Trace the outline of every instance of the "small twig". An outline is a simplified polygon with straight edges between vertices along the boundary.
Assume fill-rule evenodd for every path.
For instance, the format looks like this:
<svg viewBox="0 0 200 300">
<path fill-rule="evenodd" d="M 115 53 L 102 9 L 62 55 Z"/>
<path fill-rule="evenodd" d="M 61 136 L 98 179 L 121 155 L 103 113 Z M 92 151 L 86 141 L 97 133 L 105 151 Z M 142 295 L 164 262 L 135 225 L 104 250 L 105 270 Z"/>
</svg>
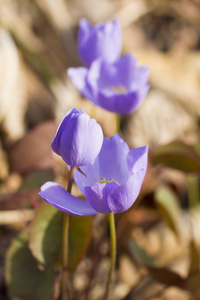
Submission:
<svg viewBox="0 0 200 300">
<path fill-rule="evenodd" d="M 88 276 L 90 279 L 88 284 L 85 289 L 84 293 L 83 300 L 87 300 L 89 292 L 90 292 L 92 287 L 93 281 L 92 279 L 94 279 L 97 265 L 98 265 L 99 259 L 100 257 L 99 248 L 102 241 L 101 239 L 97 239 L 99 240 L 94 240 L 94 248 L 92 258 L 91 257 L 92 262 L 92 266 L 89 272 Z"/>
<path fill-rule="evenodd" d="M 57 269 L 56 271 L 55 269 L 55 273 L 54 288 L 54 294 L 51 300 L 57 300 L 60 294 L 60 288 L 61 276 L 62 272 L 61 274 L 61 269 Z"/>
</svg>

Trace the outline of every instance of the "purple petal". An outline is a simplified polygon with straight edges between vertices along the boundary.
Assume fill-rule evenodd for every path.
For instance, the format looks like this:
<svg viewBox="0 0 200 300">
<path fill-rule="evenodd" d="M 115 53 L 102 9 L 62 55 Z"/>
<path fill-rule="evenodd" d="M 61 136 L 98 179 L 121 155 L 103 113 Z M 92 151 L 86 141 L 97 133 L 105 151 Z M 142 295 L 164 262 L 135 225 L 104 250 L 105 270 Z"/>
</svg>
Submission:
<svg viewBox="0 0 200 300">
<path fill-rule="evenodd" d="M 77 88 L 77 89 L 82 90 L 84 89 L 85 85 L 85 79 L 87 75 L 88 71 L 88 69 L 83 67 L 79 67 L 77 68 L 69 68 L 67 71 L 68 76 L 71 78 Z"/>
<path fill-rule="evenodd" d="M 75 86 L 86 98 L 90 99 L 92 96 L 90 93 L 89 88 L 88 88 L 86 80 L 88 72 L 88 69 L 81 67 L 77 67 L 79 68 L 70 68 L 67 70 L 67 74 Z"/>
<path fill-rule="evenodd" d="M 91 55 L 91 50 L 87 51 L 89 46 L 88 45 L 88 40 L 90 40 L 90 36 L 94 34 L 94 26 L 87 20 L 83 18 L 82 18 L 79 23 L 78 38 L 78 48 L 79 56 L 81 59 L 84 65 L 88 67 L 90 66 L 92 60 Z"/>
<path fill-rule="evenodd" d="M 132 55 L 128 53 L 128 54 L 125 55 L 121 57 L 121 59 L 116 62 L 115 65 L 120 77 L 120 82 L 127 90 L 129 92 L 135 91 L 142 87 L 147 83 L 149 75 L 150 68 L 146 66 L 138 67 L 136 58 Z"/>
<path fill-rule="evenodd" d="M 59 210 L 69 214 L 72 215 L 78 216 L 82 216 L 93 215 L 97 213 L 97 211 L 92 208 L 88 202 L 81 199 L 73 196 L 55 182 L 46 182 L 41 188 L 40 195 L 44 200 Z"/>
<path fill-rule="evenodd" d="M 81 171 L 86 175 L 84 175 L 76 169 L 75 168 L 74 175 L 74 180 L 80 191 L 84 194 L 85 188 L 85 186 L 91 186 L 95 183 L 100 181 L 101 177 L 100 176 L 100 170 L 99 161 L 98 159 L 94 159 L 96 160 L 91 164 L 84 166 L 80 167 Z"/>
<path fill-rule="evenodd" d="M 62 149 L 60 141 L 61 139 L 62 134 L 64 130 L 67 125 L 70 118 L 73 113 L 77 113 L 78 112 L 76 108 L 74 108 L 68 111 L 68 112 L 62 120 L 58 128 L 51 145 L 52 146 L 52 150 L 57 154 L 61 156 L 62 156 Z"/>
<path fill-rule="evenodd" d="M 116 94 L 110 97 L 109 97 L 103 93 L 99 93 L 98 98 L 99 105 L 98 103 L 98 105 L 105 109 L 118 114 L 122 115 L 129 114 L 132 112 L 139 106 L 143 99 L 141 98 L 138 92 L 131 92 L 133 93 L 121 94 Z"/>
<path fill-rule="evenodd" d="M 99 90 L 98 92 L 99 87 L 98 86 L 98 82 L 101 72 L 101 68 L 102 60 L 100 59 L 96 59 L 91 65 L 90 70 L 89 68 L 86 80 L 86 84 L 88 96 L 88 99 L 92 101 L 94 104 L 99 105 L 98 100 L 98 96 Z"/>
<path fill-rule="evenodd" d="M 117 183 L 113 182 L 109 182 L 111 183 L 97 183 L 93 185 L 90 187 L 85 187 L 85 195 L 90 205 L 97 211 L 101 213 L 110 213 L 111 211 L 109 207 L 108 208 L 107 198 L 110 192 L 118 186 Z"/>
<path fill-rule="evenodd" d="M 87 41 L 88 38 L 92 32 L 94 27 L 87 19 L 83 18 L 81 20 L 80 18 L 79 25 L 79 30 L 78 35 L 79 35 L 81 36 L 77 38 L 83 39 Z"/>
<path fill-rule="evenodd" d="M 136 107 L 140 107 L 139 106 L 143 101 L 145 99 L 150 88 L 151 87 L 147 84 L 148 85 L 144 85 L 143 87 L 138 90 L 138 106 Z"/>
<path fill-rule="evenodd" d="M 141 104 L 145 98 L 149 89 L 149 88 L 148 84 L 140 90 L 134 92 L 130 92 L 125 94 L 117 94 L 111 97 L 106 96 L 101 93 L 100 92 L 98 98 L 99 104 L 99 106 L 103 107 L 103 108 L 121 115 L 129 114 L 136 110 Z"/>
<path fill-rule="evenodd" d="M 140 67 L 138 67 L 136 71 L 135 77 L 133 82 L 131 83 L 130 90 L 134 90 L 139 89 L 146 85 L 148 81 L 150 71 L 150 67 L 144 66 Z"/>
<path fill-rule="evenodd" d="M 98 78 L 97 84 L 99 89 L 101 90 L 103 89 L 108 90 L 108 89 L 112 92 L 111 95 L 115 94 L 114 90 L 112 90 L 112 87 L 117 87 L 121 85 L 122 85 L 121 78 L 125 75 L 120 74 L 117 67 L 117 63 L 111 64 L 101 60 L 99 60 L 94 63 L 97 65 L 98 65 L 98 69 L 96 66 L 96 74 L 98 71 L 98 75 L 96 75 L 97 80 Z M 92 70 L 92 68 L 94 64 L 91 67 Z M 121 60 L 120 58 L 119 62 Z"/>
<path fill-rule="evenodd" d="M 128 167 L 126 159 L 127 155 L 128 155 L 129 149 L 128 145 L 122 139 L 119 134 L 116 134 L 109 138 L 104 138 L 104 140 L 102 148 L 97 158 L 98 161 L 99 159 L 100 173 L 100 178 L 104 177 L 108 181 L 113 179 L 120 184 L 125 182 L 127 178 L 128 174 Z"/>
<path fill-rule="evenodd" d="M 115 95 L 113 96 L 109 94 L 113 94 L 113 91 L 109 90 L 99 91 L 98 89 L 96 92 L 96 100 L 97 98 L 96 105 L 97 105 L 109 111 L 114 112 L 115 112 L 115 103 L 116 97 Z M 90 99 L 88 100 L 91 100 L 94 104 L 94 101 Z M 93 92 L 94 94 L 94 91 Z"/>
<path fill-rule="evenodd" d="M 119 75 L 119 80 L 121 84 L 122 85 L 128 90 L 126 91 L 130 91 L 130 87 L 132 83 L 136 80 L 136 76 L 135 75 L 137 68 L 137 60 L 131 54 L 127 54 L 123 56 L 115 63 L 115 68 L 116 68 Z"/>
<path fill-rule="evenodd" d="M 130 151 L 127 157 L 127 159 L 129 170 L 131 173 L 135 173 L 135 174 L 141 171 L 141 170 L 145 171 L 143 173 L 139 173 L 144 177 L 140 179 L 143 180 L 146 173 L 148 161 L 148 146 L 143 146 L 145 147 L 140 147 L 132 149 Z"/>
<path fill-rule="evenodd" d="M 109 193 L 107 198 L 108 200 L 108 205 L 110 209 L 113 213 L 121 213 L 129 209 L 133 204 L 137 198 L 139 194 L 141 188 L 143 175 L 144 171 L 142 170 L 137 173 L 130 176 L 126 183 L 114 189 Z"/>
<path fill-rule="evenodd" d="M 137 91 L 128 93 L 125 95 L 117 95 L 115 98 L 114 107 L 114 111 L 117 113 L 122 115 L 129 114 L 136 110 L 141 104 L 145 98 L 149 89 L 149 86 L 144 86 L 142 89 Z"/>
</svg>

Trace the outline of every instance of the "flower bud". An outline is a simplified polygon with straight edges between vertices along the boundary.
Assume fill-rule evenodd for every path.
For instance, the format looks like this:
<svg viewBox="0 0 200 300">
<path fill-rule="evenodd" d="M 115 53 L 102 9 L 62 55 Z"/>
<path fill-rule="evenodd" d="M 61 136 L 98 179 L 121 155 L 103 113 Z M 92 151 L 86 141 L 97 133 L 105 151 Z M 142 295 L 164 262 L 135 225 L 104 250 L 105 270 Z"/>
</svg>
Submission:
<svg viewBox="0 0 200 300">
<path fill-rule="evenodd" d="M 89 115 L 83 110 L 78 110 L 74 108 L 68 112 L 61 122 L 52 143 L 52 148 L 54 152 L 61 156 L 66 163 L 70 166 L 83 166 L 92 163 L 95 159 L 99 153 L 101 149 L 103 141 L 103 134 L 101 126 L 97 123 L 95 119 L 91 119 Z"/>
<path fill-rule="evenodd" d="M 122 47 L 121 36 L 121 29 L 118 21 L 114 21 L 108 22 L 104 24 L 98 24 L 94 26 L 85 19 L 81 19 L 79 24 L 78 41 L 78 47 L 79 55 L 82 61 L 85 66 L 89 67 L 95 59 L 100 58 L 108 62 L 113 62 L 119 58 L 121 54 Z"/>
</svg>

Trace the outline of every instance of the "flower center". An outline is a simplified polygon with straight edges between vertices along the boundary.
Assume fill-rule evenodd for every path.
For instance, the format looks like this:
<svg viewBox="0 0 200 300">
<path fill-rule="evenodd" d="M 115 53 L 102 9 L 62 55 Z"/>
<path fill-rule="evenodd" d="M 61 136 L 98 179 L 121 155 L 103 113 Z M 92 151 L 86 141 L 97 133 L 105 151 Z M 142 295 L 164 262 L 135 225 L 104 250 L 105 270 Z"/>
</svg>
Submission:
<svg viewBox="0 0 200 300">
<path fill-rule="evenodd" d="M 115 86 L 111 86 L 110 89 L 114 91 L 118 94 L 125 94 L 127 92 L 125 87 L 124 86 L 120 84 L 121 85 Z"/>
</svg>

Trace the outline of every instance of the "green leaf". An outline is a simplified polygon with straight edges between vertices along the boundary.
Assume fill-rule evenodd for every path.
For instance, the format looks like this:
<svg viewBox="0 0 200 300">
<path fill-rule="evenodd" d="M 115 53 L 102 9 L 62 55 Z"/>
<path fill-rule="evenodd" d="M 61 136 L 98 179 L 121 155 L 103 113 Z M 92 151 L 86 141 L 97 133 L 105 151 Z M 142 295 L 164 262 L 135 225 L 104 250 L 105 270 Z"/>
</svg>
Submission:
<svg viewBox="0 0 200 300">
<path fill-rule="evenodd" d="M 10 297 L 25 297 L 30 296 L 34 299 L 41 300 L 49 300 L 53 297 L 54 274 L 54 269 L 50 268 L 44 271 L 40 271 L 37 267 L 36 262 L 31 253 L 28 247 L 28 234 L 24 231 L 15 239 L 13 241 L 8 251 L 6 259 L 6 280 L 8 287 Z"/>
<path fill-rule="evenodd" d="M 180 287 L 190 292 L 195 292 L 195 293 L 200 291 L 200 273 L 195 273 L 193 274 L 186 279 Z"/>
<path fill-rule="evenodd" d="M 51 264 L 59 262 L 60 257 L 62 241 L 62 237 L 63 213 L 52 206 L 45 202 L 41 206 L 38 210 L 35 218 L 32 223 L 30 227 L 29 236 L 30 234 L 30 240 L 29 245 L 33 255 L 38 262 L 43 266 L 46 267 Z"/>
<path fill-rule="evenodd" d="M 54 173 L 53 169 L 45 169 L 43 170 L 37 170 L 32 172 L 27 175 L 22 186 L 21 185 L 20 191 L 29 191 L 35 189 L 39 189 L 45 181 L 50 181 L 54 179 Z"/>
<path fill-rule="evenodd" d="M 69 262 L 68 269 L 71 271 L 75 270 L 78 264 L 85 254 L 88 248 L 91 238 L 93 217 L 91 216 L 70 216 L 69 237 Z"/>
<path fill-rule="evenodd" d="M 198 175 L 194 174 L 191 174 L 187 176 L 187 186 L 188 192 L 189 208 L 191 209 L 196 207 L 199 206 L 199 198 L 200 200 L 199 190 Z"/>
<path fill-rule="evenodd" d="M 58 210 L 52 206 L 46 203 L 44 203 L 39 209 L 35 219 L 32 223 L 30 227 L 30 248 L 34 256 L 39 263 L 44 267 L 45 267 L 54 263 L 60 263 L 61 258 L 62 246 L 62 233 L 63 221 L 64 213 Z M 69 263 L 68 268 L 71 272 L 75 269 L 87 250 L 91 238 L 92 220 L 91 216 L 84 217 L 80 217 L 70 216 L 69 233 Z"/>
<path fill-rule="evenodd" d="M 151 158 L 152 163 L 157 164 L 163 164 L 169 167 L 186 172 L 192 172 L 199 173 L 200 171 L 200 157 L 193 147 L 190 146 L 180 142 L 175 142 L 159 147 L 154 153 Z"/>
<path fill-rule="evenodd" d="M 174 193 L 167 187 L 164 186 L 157 189 L 155 196 L 155 200 L 158 207 L 169 227 L 177 234 L 179 234 L 180 226 L 181 213 L 180 208 L 178 204 L 178 201 Z"/>
<path fill-rule="evenodd" d="M 154 266 L 155 264 L 155 259 L 152 257 L 143 249 L 133 240 L 132 239 L 129 243 L 129 248 L 132 255 L 134 259 L 135 259 L 144 266 Z"/>
<path fill-rule="evenodd" d="M 193 239 L 190 244 L 190 264 L 189 268 L 188 277 L 185 281 L 183 285 L 183 288 L 191 292 L 195 292 L 200 291 L 200 254 L 198 249 Z"/>
</svg>

